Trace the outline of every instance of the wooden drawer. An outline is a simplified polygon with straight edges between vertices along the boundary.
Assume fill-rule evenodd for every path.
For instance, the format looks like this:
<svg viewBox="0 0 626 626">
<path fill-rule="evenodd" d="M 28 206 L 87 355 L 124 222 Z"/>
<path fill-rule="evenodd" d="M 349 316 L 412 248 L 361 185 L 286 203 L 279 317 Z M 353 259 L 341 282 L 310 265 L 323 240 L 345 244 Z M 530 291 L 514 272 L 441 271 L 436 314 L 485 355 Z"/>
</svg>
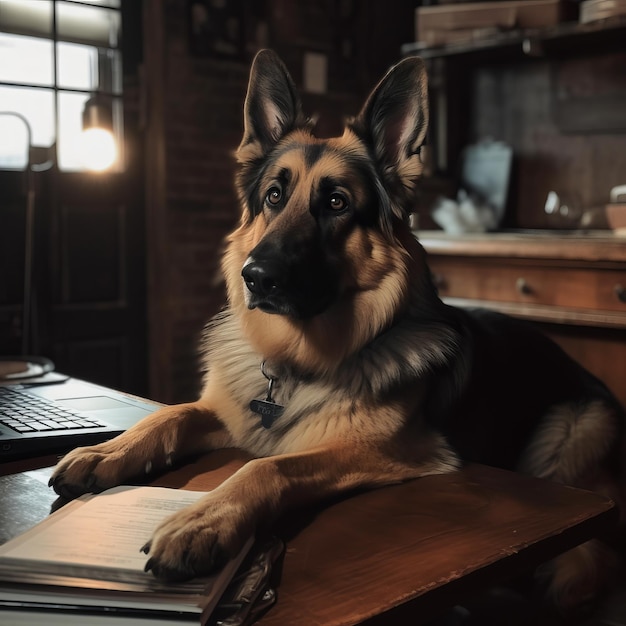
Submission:
<svg viewBox="0 0 626 626">
<path fill-rule="evenodd" d="M 626 313 L 626 271 L 598 268 L 570 267 L 524 260 L 505 260 L 490 258 L 430 256 L 429 263 L 441 296 L 474 300 L 515 303 Z"/>
</svg>

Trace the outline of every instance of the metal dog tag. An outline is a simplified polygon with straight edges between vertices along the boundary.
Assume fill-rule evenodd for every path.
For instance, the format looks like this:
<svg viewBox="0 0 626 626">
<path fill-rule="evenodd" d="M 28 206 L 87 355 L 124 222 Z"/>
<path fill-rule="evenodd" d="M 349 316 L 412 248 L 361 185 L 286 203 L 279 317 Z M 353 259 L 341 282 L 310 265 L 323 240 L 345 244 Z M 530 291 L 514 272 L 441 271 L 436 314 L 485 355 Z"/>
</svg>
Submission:
<svg viewBox="0 0 626 626">
<path fill-rule="evenodd" d="M 249 406 L 251 410 L 261 416 L 261 423 L 264 428 L 270 428 L 274 421 L 276 419 L 282 415 L 284 411 L 284 407 L 272 401 L 255 399 L 251 401 Z"/>
<path fill-rule="evenodd" d="M 261 400 L 255 399 L 250 402 L 249 407 L 251 410 L 261 416 L 261 423 L 264 428 L 270 428 L 275 420 L 283 414 L 284 410 L 284 406 L 275 403 L 272 397 L 272 391 L 276 378 L 267 372 L 265 368 L 265 360 L 261 365 L 261 371 L 263 375 L 268 381 L 268 388 L 265 400 Z"/>
</svg>

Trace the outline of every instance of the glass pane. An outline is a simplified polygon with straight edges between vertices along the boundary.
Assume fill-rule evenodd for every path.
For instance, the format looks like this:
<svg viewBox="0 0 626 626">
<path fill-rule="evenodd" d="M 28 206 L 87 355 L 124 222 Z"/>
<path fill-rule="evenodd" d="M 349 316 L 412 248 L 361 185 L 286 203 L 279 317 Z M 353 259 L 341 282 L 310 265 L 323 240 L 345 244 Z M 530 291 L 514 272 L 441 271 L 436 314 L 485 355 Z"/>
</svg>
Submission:
<svg viewBox="0 0 626 626">
<path fill-rule="evenodd" d="M 0 111 L 18 113 L 24 116 L 30 124 L 32 131 L 32 145 L 48 147 L 54 143 L 55 137 L 54 112 L 54 96 L 53 91 L 49 89 L 27 88 L 0 86 Z M 20 156 L 23 152 L 23 148 L 19 145 L 20 141 L 26 141 L 22 130 L 17 130 L 22 124 L 17 117 L 11 116 L 1 116 L 11 119 L 13 130 L 7 131 L 13 136 L 18 133 L 12 141 L 5 141 L 5 135 L 0 131 L 0 135 L 3 139 L 0 143 L 0 167 L 18 167 L 26 163 Z M 19 161 L 17 165 L 15 159 Z"/>
<path fill-rule="evenodd" d="M 59 42 L 57 45 L 57 78 L 59 87 L 89 90 L 98 90 L 98 57 L 97 48 L 67 43 Z"/>
<path fill-rule="evenodd" d="M 0 30 L 7 32 L 24 35 L 31 35 L 52 38 L 52 2 L 49 0 L 0 0 Z"/>
<path fill-rule="evenodd" d="M 0 112 L 0 135 L 3 139 L 0 143 L 0 168 L 5 169 L 23 169 L 27 166 L 29 147 L 27 127 L 20 118 Z"/>
<path fill-rule="evenodd" d="M 43 39 L 0 33 L 0 81 L 5 82 L 53 86 L 53 68 L 52 41 Z"/>
<path fill-rule="evenodd" d="M 59 42 L 57 46 L 57 72 L 58 86 L 62 88 L 79 89 L 97 92 L 121 94 L 122 84 L 120 54 L 117 50 Z"/>
<path fill-rule="evenodd" d="M 81 43 L 103 47 L 117 47 L 120 34 L 120 15 L 118 11 L 58 1 L 56 5 L 57 9 L 57 35 L 59 40 Z"/>
<path fill-rule="evenodd" d="M 59 95 L 59 139 L 57 149 L 59 167 L 63 170 L 84 170 L 81 150 L 82 114 L 85 103 L 89 98 L 89 94 L 61 93 Z"/>
<path fill-rule="evenodd" d="M 82 171 L 86 169 L 84 153 L 84 142 L 82 121 L 84 107 L 91 94 L 83 94 L 67 92 L 59 92 L 58 98 L 59 126 L 59 136 L 57 154 L 60 169 L 66 171 Z M 113 134 L 118 154 L 118 159 L 109 171 L 121 171 L 121 164 L 122 145 L 121 140 L 122 135 L 121 130 L 116 122 L 119 118 L 120 108 L 120 103 L 119 99 L 114 99 L 112 104 L 113 108 L 114 130 Z"/>
<path fill-rule="evenodd" d="M 117 94 L 122 94 L 122 71 L 121 54 L 118 50 L 100 48 L 99 51 L 99 91 L 110 92 Z"/>
</svg>

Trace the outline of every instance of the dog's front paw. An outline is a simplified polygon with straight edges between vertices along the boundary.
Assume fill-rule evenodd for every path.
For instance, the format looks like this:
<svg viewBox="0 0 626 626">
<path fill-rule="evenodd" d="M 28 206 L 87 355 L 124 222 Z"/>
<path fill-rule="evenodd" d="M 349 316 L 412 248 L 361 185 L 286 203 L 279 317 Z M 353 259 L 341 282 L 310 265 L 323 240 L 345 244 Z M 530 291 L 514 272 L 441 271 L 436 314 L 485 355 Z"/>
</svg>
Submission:
<svg viewBox="0 0 626 626">
<path fill-rule="evenodd" d="M 69 499 L 75 498 L 85 493 L 96 492 L 118 485 L 126 478 L 125 465 L 125 454 L 123 449 L 116 449 L 110 441 L 106 443 L 93 446 L 77 448 L 69 453 L 59 462 L 50 479 L 49 483 L 59 495 Z"/>
<path fill-rule="evenodd" d="M 50 480 L 50 484 L 58 494 L 68 498 L 73 498 L 88 492 L 97 492 L 149 474 L 154 471 L 163 471 L 172 466 L 174 461 L 174 455 L 187 448 L 187 454 L 198 450 L 192 446 L 180 445 L 179 436 L 186 423 L 187 412 L 178 406 L 164 408 L 145 418 L 133 427 L 111 440 L 94 446 L 78 448 L 66 455 L 58 464 Z"/>
<path fill-rule="evenodd" d="M 173 452 L 151 451 L 148 445 L 131 445 L 123 435 L 118 438 L 93 446 L 78 448 L 69 453 L 59 462 L 50 479 L 49 483 L 59 495 L 69 499 L 75 498 L 85 493 L 96 493 L 150 473 L 154 470 L 167 468 L 172 465 Z"/>
<path fill-rule="evenodd" d="M 151 571 L 157 578 L 168 581 L 183 581 L 198 576 L 205 575 L 223 566 L 227 559 L 236 555 L 253 531 L 253 526 L 244 514 L 244 507 L 217 499 L 211 494 L 193 505 L 167 518 L 156 530 L 152 538 L 141 550 L 150 556 L 145 567 L 145 571 Z"/>
</svg>

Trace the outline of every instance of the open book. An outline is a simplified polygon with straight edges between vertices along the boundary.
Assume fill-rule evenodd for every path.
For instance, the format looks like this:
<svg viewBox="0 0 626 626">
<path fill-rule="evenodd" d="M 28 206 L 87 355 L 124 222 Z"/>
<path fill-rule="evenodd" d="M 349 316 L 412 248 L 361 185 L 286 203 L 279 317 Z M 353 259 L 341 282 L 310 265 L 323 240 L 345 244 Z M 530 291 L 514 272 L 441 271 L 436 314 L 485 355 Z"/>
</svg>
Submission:
<svg viewBox="0 0 626 626">
<path fill-rule="evenodd" d="M 117 487 L 96 495 L 84 496 L 68 504 L 31 529 L 0 547 L 0 607 L 7 609 L 57 609 L 95 615 L 99 613 L 116 614 L 120 616 L 149 615 L 154 619 L 179 618 L 194 618 L 197 623 L 205 623 L 252 545 L 252 536 L 239 555 L 232 559 L 215 575 L 182 583 L 162 583 L 143 570 L 147 557 L 139 551 L 160 522 L 171 514 L 200 499 L 206 493 L 158 487 Z"/>
</svg>

